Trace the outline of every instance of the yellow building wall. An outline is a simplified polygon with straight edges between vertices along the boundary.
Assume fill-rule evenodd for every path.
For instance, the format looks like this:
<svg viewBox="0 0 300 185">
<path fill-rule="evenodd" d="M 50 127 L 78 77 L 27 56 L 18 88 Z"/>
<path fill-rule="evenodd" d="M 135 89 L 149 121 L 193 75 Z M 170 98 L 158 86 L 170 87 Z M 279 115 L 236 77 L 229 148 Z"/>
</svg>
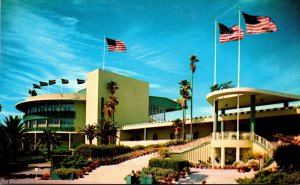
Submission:
<svg viewBox="0 0 300 185">
<path fill-rule="evenodd" d="M 87 74 L 87 84 L 86 107 L 86 124 L 92 123 L 96 123 L 101 116 L 101 98 L 104 97 L 104 104 L 111 94 L 107 88 L 107 84 L 111 81 L 115 81 L 119 87 L 116 91 L 115 95 L 118 99 L 119 103 L 116 107 L 116 111 L 114 117 L 116 123 L 120 125 L 147 122 L 151 120 L 148 115 L 149 109 L 149 85 L 148 83 L 121 75 L 107 71 L 97 69 Z"/>
<path fill-rule="evenodd" d="M 86 115 L 85 117 L 86 107 L 85 102 L 75 102 L 74 104 L 75 112 L 75 116 L 74 123 L 75 131 L 77 131 L 85 127 L 85 123 Z"/>
</svg>

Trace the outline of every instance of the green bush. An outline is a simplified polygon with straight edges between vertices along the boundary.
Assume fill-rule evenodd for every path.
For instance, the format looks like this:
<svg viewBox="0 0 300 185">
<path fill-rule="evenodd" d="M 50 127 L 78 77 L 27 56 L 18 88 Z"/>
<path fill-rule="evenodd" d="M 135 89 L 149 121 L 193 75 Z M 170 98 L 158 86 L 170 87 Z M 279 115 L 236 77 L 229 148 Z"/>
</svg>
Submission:
<svg viewBox="0 0 300 185">
<path fill-rule="evenodd" d="M 184 167 L 190 167 L 190 165 L 189 161 L 185 160 L 171 159 L 167 159 L 153 158 L 149 160 L 149 167 L 155 167 L 167 169 L 173 169 L 175 171 L 179 171 L 183 170 Z"/>
<path fill-rule="evenodd" d="M 95 145 L 91 145 L 83 144 L 85 145 L 81 145 L 74 150 L 74 155 L 76 156 L 80 156 L 85 158 L 92 157 L 111 157 L 119 155 L 133 151 L 133 149 L 128 146 L 120 145 L 101 145 L 97 146 Z"/>
<path fill-rule="evenodd" d="M 74 173 L 75 171 L 75 169 L 73 168 L 58 168 L 60 169 L 55 169 L 54 171 L 57 175 L 61 177 L 65 177 Z"/>
<path fill-rule="evenodd" d="M 72 151 L 70 150 L 52 150 L 51 153 L 51 155 L 72 155 Z"/>
<path fill-rule="evenodd" d="M 74 156 L 70 156 L 66 158 L 61 162 L 61 165 L 66 168 L 71 168 L 80 169 L 84 167 L 89 166 L 90 162 L 91 163 L 93 162 L 82 157 Z"/>
<path fill-rule="evenodd" d="M 156 182 L 162 178 L 163 177 L 165 177 L 174 172 L 174 170 L 172 169 L 167 169 L 155 167 L 146 167 L 142 168 L 142 171 L 146 174 L 150 174 L 151 171 L 154 175 Z"/>
<path fill-rule="evenodd" d="M 285 169 L 299 169 L 300 167 L 300 146 L 299 146 L 291 144 L 289 145 L 284 145 L 277 148 L 274 152 L 273 157 L 279 167 Z"/>
<path fill-rule="evenodd" d="M 29 164 L 38 163 L 42 163 L 46 162 L 46 158 L 45 157 L 40 155 L 41 156 L 28 156 L 19 158 L 18 160 Z"/>
<path fill-rule="evenodd" d="M 137 150 L 141 150 L 145 149 L 145 146 L 141 145 L 137 145 L 130 148 L 134 151 Z"/>
<path fill-rule="evenodd" d="M 51 158 L 51 170 L 53 170 L 61 167 L 61 163 L 67 158 L 70 156 L 67 155 L 52 155 Z"/>
<path fill-rule="evenodd" d="M 299 184 L 300 182 L 300 171 L 289 172 L 284 170 L 280 170 L 276 172 L 273 172 L 269 170 L 265 170 L 257 172 L 253 178 L 244 178 L 242 179 L 240 178 L 236 181 L 240 184 Z"/>
</svg>

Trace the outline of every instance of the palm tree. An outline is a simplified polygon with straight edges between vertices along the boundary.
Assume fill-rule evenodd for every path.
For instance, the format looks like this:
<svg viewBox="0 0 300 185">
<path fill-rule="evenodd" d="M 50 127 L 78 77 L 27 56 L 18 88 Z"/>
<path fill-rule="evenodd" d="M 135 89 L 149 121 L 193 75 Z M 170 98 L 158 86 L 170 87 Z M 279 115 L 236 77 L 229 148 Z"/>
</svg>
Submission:
<svg viewBox="0 0 300 185">
<path fill-rule="evenodd" d="M 112 119 L 110 120 L 114 121 L 114 114 L 116 110 L 116 105 L 118 105 L 119 101 L 118 103 L 117 97 L 114 96 L 115 93 L 117 89 L 119 89 L 116 82 L 112 81 L 111 80 L 108 84 L 107 82 L 107 87 L 111 94 L 111 95 L 108 100 L 107 100 L 103 109 L 103 111 L 106 115 L 107 119 Z"/>
<path fill-rule="evenodd" d="M 221 85 L 216 84 L 210 87 L 211 92 L 218 90 L 226 89 L 231 88 L 232 88 L 235 86 L 231 84 L 233 82 L 231 81 L 227 81 L 227 82 L 220 84 Z"/>
<path fill-rule="evenodd" d="M 1 129 L 4 135 L 7 137 L 8 141 L 6 148 L 10 150 L 14 159 L 16 158 L 18 151 L 21 145 L 20 144 L 23 137 L 24 133 L 28 131 L 29 130 L 24 127 L 24 123 L 21 123 L 21 117 L 17 116 L 13 117 L 11 114 L 10 116 L 5 118 L 3 122 L 7 125 L 6 126 L 0 123 Z"/>
<path fill-rule="evenodd" d="M 117 134 L 117 128 L 113 125 L 115 125 L 115 123 L 109 120 L 104 119 L 100 119 L 98 120 L 97 131 L 97 136 L 100 140 L 102 144 L 110 144 L 113 139 L 114 138 L 118 137 Z"/>
<path fill-rule="evenodd" d="M 107 85 L 107 87 L 110 91 L 112 95 L 114 95 L 116 90 L 119 89 L 116 82 L 112 81 L 110 81 Z"/>
<path fill-rule="evenodd" d="M 86 135 L 90 145 L 92 144 L 92 140 L 97 136 L 97 131 L 96 127 L 97 129 L 96 125 L 90 124 L 89 124 L 85 126 L 86 127 L 78 131 L 78 133 L 85 136 Z"/>
<path fill-rule="evenodd" d="M 176 140 L 178 140 L 180 137 L 180 130 L 182 126 L 182 120 L 181 119 L 177 119 L 172 121 L 173 122 L 172 127 L 174 127 Z"/>
<path fill-rule="evenodd" d="M 178 83 L 181 85 L 180 88 L 180 94 L 182 97 L 181 102 L 181 106 L 183 111 L 182 128 L 183 140 L 185 140 L 186 139 L 185 134 L 186 115 L 187 104 L 186 103 L 187 100 L 190 100 L 191 97 L 189 91 L 191 89 L 190 84 L 187 80 L 182 80 L 182 81 Z"/>
<path fill-rule="evenodd" d="M 38 143 L 38 145 L 43 144 L 45 144 L 47 148 L 47 152 L 48 160 L 50 160 L 51 156 L 51 145 L 52 147 L 56 146 L 60 146 L 61 144 L 61 140 L 60 142 L 59 137 L 56 132 L 52 132 L 51 130 L 44 130 L 43 134 Z"/>
<path fill-rule="evenodd" d="M 107 117 L 107 119 L 112 119 L 110 120 L 114 121 L 114 114 L 116 110 L 116 105 L 118 105 L 119 101 L 118 103 L 117 97 L 113 96 L 109 96 L 111 97 L 107 100 L 103 109 L 103 113 L 104 111 Z"/>
<path fill-rule="evenodd" d="M 196 69 L 196 64 L 194 63 L 199 61 L 196 56 L 197 55 L 193 55 L 191 56 L 190 57 L 190 61 L 191 61 L 190 65 L 191 75 L 191 91 L 190 106 L 191 106 L 190 111 L 191 120 L 190 129 L 190 137 L 191 141 L 193 139 L 192 136 L 192 132 L 193 116 L 193 100 L 192 102 L 193 98 L 193 75 Z"/>
</svg>

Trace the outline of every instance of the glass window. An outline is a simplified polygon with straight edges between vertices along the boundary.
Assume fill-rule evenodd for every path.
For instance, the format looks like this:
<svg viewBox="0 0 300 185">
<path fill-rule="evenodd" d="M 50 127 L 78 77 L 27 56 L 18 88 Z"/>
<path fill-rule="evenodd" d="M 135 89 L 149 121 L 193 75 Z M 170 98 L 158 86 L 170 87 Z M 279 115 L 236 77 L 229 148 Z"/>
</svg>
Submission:
<svg viewBox="0 0 300 185">
<path fill-rule="evenodd" d="M 61 127 L 73 127 L 73 119 L 67 118 L 61 118 Z"/>
<path fill-rule="evenodd" d="M 33 113 L 37 112 L 37 107 L 36 106 L 32 106 L 31 109 L 31 111 L 29 112 Z"/>
<path fill-rule="evenodd" d="M 59 108 L 59 104 L 48 104 L 48 111 L 59 111 L 60 109 Z"/>
<path fill-rule="evenodd" d="M 46 119 L 38 119 L 37 122 L 37 127 L 46 127 Z"/>
<path fill-rule="evenodd" d="M 61 104 L 61 111 L 74 111 L 74 104 L 70 104 L 72 103 L 68 104 L 64 103 L 66 104 Z"/>
<path fill-rule="evenodd" d="M 48 121 L 48 126 L 51 127 L 58 127 L 59 125 L 59 119 L 57 118 L 49 118 Z"/>
</svg>

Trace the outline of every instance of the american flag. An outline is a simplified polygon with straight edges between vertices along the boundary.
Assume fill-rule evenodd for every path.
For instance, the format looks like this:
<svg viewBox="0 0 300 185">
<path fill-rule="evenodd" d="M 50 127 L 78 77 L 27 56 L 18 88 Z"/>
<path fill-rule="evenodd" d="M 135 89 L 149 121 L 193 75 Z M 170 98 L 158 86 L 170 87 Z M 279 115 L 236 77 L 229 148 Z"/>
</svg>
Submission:
<svg viewBox="0 0 300 185">
<path fill-rule="evenodd" d="M 239 40 L 244 38 L 244 33 L 242 29 L 239 26 L 235 25 L 233 27 L 229 28 L 223 24 L 219 23 L 220 38 L 220 42 L 221 44 L 226 42 L 231 41 Z"/>
<path fill-rule="evenodd" d="M 277 31 L 277 27 L 276 25 L 269 16 L 255 16 L 249 15 L 243 12 L 242 12 L 246 23 L 247 33 L 248 34 L 257 34 L 269 32 L 275 32 Z"/>
<path fill-rule="evenodd" d="M 115 40 L 107 38 L 106 38 L 108 46 L 108 51 L 122 51 L 126 52 L 126 46 L 124 42 L 120 40 Z"/>
</svg>

